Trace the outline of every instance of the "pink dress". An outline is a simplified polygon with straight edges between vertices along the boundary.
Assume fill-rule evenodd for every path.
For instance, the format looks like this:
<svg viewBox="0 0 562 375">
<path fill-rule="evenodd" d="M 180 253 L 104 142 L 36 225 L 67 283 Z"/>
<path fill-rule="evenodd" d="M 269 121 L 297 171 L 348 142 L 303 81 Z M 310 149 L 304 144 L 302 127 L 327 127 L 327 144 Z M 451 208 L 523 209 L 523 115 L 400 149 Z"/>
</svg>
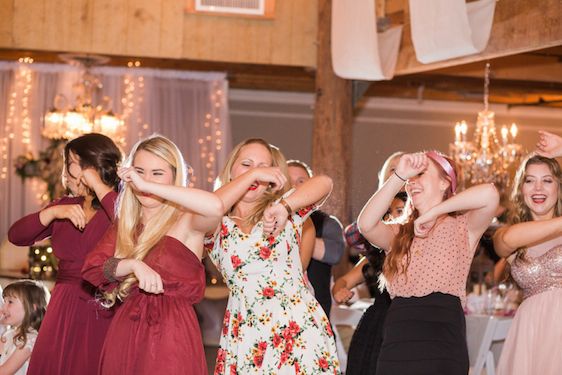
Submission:
<svg viewBox="0 0 562 375">
<path fill-rule="evenodd" d="M 95 288 L 81 278 L 81 269 L 87 255 L 96 245 L 111 224 L 114 216 L 114 204 L 118 193 L 110 192 L 101 201 L 101 207 L 90 220 L 83 231 L 78 230 L 69 220 L 55 220 L 45 227 L 40 222 L 38 212 L 24 217 L 12 225 L 8 233 L 10 242 L 20 246 L 28 246 L 40 240 L 50 237 L 55 256 L 59 261 L 57 280 L 30 360 L 28 374 L 62 375 L 89 374 L 97 374 L 98 364 L 103 342 L 114 311 L 102 308 L 96 301 Z M 81 204 L 84 198 L 64 197 L 50 205 Z"/>
<path fill-rule="evenodd" d="M 558 375 L 562 373 L 562 236 L 558 238 L 528 249 L 526 256 L 527 261 L 516 259 L 511 266 L 512 276 L 523 290 L 524 300 L 517 311 L 503 348 L 497 371 L 497 375 Z"/>
</svg>

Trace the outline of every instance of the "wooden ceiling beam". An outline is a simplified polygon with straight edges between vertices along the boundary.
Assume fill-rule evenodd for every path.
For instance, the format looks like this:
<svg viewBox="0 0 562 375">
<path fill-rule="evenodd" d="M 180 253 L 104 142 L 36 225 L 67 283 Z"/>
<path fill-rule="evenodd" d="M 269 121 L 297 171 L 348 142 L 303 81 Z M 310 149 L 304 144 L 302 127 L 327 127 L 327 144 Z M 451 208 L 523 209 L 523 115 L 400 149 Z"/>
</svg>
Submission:
<svg viewBox="0 0 562 375">
<path fill-rule="evenodd" d="M 561 62 L 562 48 L 552 48 L 543 51 L 498 59 L 492 61 L 491 92 L 491 103 L 516 103 L 537 102 L 540 98 L 555 99 L 562 96 Z M 141 58 L 142 67 L 153 68 L 202 71 L 223 71 L 227 73 L 230 88 L 260 90 L 306 92 L 314 92 L 315 69 L 301 67 L 251 64 L 243 64 L 167 59 Z M 390 81 L 373 82 L 365 96 L 383 96 L 405 98 L 418 98 L 421 89 L 423 99 L 472 101 L 479 102 L 483 91 L 483 62 L 478 62 L 463 66 L 453 67 L 427 73 L 399 76 Z M 36 62 L 62 63 L 55 52 L 46 52 L 0 49 L 0 59 L 15 60 L 24 56 L 33 57 Z M 122 56 L 112 56 L 109 65 L 126 67 L 127 62 L 136 58 Z"/>
<path fill-rule="evenodd" d="M 544 82 L 549 81 L 562 83 L 562 47 L 556 47 L 543 50 L 535 51 L 523 54 L 498 58 L 491 61 L 491 80 L 500 79 L 526 81 L 532 82 L 535 81 Z M 472 77 L 483 79 L 485 67 L 487 61 L 481 61 L 473 63 L 441 69 L 431 72 L 431 74 Z"/>
</svg>

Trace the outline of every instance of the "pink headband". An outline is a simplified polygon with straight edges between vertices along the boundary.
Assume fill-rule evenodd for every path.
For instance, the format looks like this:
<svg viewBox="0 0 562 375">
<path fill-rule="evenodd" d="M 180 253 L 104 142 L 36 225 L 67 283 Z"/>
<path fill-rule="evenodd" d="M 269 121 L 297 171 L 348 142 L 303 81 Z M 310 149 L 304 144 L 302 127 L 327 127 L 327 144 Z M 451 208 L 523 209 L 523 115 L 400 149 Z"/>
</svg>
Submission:
<svg viewBox="0 0 562 375">
<path fill-rule="evenodd" d="M 456 192 L 457 182 L 456 174 L 450 162 L 437 152 L 435 151 L 430 151 L 426 152 L 426 156 L 430 158 L 441 166 L 441 167 L 451 179 L 451 190 L 453 194 Z"/>
</svg>

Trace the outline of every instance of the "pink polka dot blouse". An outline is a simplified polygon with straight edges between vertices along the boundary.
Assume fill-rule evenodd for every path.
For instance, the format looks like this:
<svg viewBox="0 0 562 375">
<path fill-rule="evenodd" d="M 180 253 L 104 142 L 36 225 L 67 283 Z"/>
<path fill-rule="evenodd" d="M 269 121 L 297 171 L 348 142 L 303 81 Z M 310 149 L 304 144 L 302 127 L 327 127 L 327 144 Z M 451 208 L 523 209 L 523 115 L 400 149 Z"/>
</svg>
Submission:
<svg viewBox="0 0 562 375">
<path fill-rule="evenodd" d="M 387 285 L 391 298 L 397 297 L 421 297 L 436 292 L 454 295 L 459 297 L 463 306 L 465 305 L 466 295 L 466 281 L 475 249 L 469 249 L 467 221 L 467 215 L 463 214 L 455 217 L 447 216 L 438 220 L 436 225 L 426 238 L 415 237 L 410 248 L 411 258 L 406 274 L 402 273 L 392 279 Z M 407 261 L 405 256 L 403 260 L 404 265 Z"/>
</svg>

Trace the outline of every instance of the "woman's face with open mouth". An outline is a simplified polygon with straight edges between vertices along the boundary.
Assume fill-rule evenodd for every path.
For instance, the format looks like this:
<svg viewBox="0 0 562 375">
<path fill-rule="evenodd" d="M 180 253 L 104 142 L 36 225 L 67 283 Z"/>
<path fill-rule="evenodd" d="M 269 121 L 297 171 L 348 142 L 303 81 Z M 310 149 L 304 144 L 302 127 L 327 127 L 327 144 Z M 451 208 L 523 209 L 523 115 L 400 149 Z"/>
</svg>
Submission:
<svg viewBox="0 0 562 375">
<path fill-rule="evenodd" d="M 547 164 L 532 164 L 527 166 L 522 188 L 522 192 L 525 204 L 529 207 L 534 220 L 552 218 L 556 204 L 558 200 L 559 186 L 559 182 L 553 174 Z"/>
</svg>

